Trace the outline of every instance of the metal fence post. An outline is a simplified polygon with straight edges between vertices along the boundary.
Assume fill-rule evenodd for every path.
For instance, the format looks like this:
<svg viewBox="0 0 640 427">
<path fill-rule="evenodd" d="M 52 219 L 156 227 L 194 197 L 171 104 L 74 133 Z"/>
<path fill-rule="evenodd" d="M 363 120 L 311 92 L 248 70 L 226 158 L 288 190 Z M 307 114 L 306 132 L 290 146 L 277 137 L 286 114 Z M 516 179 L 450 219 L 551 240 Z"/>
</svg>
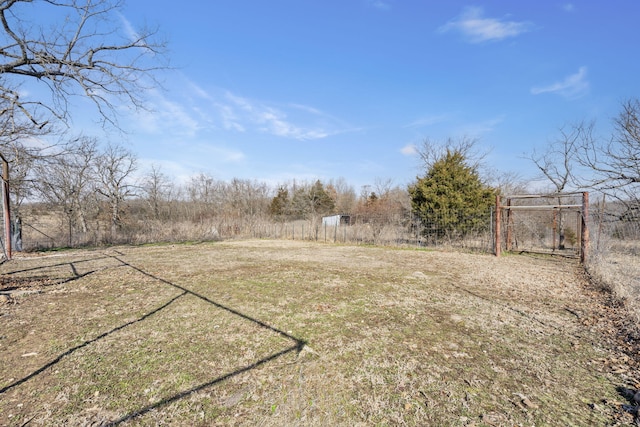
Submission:
<svg viewBox="0 0 640 427">
<path fill-rule="evenodd" d="M 500 201 L 500 197 L 498 194 L 496 197 L 496 204 L 495 227 L 495 256 L 500 258 L 501 252 L 501 237 L 500 222 L 501 210 Z"/>
<path fill-rule="evenodd" d="M 581 242 L 580 261 L 583 265 L 587 259 L 589 248 L 589 231 L 588 227 L 589 205 L 589 192 L 583 192 L 582 196 L 582 211 L 581 234 Z"/>
</svg>

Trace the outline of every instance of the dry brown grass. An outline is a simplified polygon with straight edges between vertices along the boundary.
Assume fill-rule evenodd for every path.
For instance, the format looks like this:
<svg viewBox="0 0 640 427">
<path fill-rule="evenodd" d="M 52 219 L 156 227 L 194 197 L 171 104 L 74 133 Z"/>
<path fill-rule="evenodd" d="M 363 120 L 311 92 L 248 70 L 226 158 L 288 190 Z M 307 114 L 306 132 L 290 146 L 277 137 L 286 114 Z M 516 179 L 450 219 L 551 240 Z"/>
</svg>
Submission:
<svg viewBox="0 0 640 427">
<path fill-rule="evenodd" d="M 634 379 L 624 370 L 615 374 L 605 366 L 614 356 L 594 327 L 594 293 L 587 291 L 573 261 L 513 256 L 498 258 L 481 255 L 293 242 L 251 240 L 210 244 L 127 247 L 26 256 L 0 266 L 4 289 L 13 288 L 15 303 L 0 305 L 0 423 L 4 425 L 267 425 L 603 425 L 619 422 L 624 401 L 616 387 Z"/>
<path fill-rule="evenodd" d="M 593 253 L 589 260 L 588 270 L 595 281 L 613 292 L 618 298 L 624 302 L 631 317 L 636 323 L 640 323 L 640 242 L 634 241 L 623 241 L 610 238 L 605 241 L 599 242 L 599 246 Z"/>
</svg>

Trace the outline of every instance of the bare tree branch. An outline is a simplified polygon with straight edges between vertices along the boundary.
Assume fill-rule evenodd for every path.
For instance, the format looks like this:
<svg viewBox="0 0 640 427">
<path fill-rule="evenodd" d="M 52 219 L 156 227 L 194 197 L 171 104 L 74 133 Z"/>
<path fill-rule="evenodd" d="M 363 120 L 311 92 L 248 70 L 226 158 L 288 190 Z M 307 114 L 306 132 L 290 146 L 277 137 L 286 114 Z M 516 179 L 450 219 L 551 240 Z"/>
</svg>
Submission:
<svg viewBox="0 0 640 427">
<path fill-rule="evenodd" d="M 585 133 L 579 148 L 578 157 L 580 163 L 591 170 L 593 174 L 588 183 L 592 187 L 619 200 L 636 206 L 640 200 L 640 100 L 635 99 L 623 102 L 621 112 L 613 121 L 614 131 L 612 137 L 608 140 L 599 140 L 590 133 Z"/>
<path fill-rule="evenodd" d="M 20 114 L 35 126 L 41 127 L 48 122 L 47 116 L 68 124 L 70 100 L 78 95 L 92 100 L 104 123 L 117 126 L 116 102 L 124 102 L 135 108 L 144 108 L 143 93 L 148 87 L 157 85 L 153 75 L 155 71 L 163 67 L 161 59 L 165 49 L 164 43 L 155 40 L 156 31 L 145 29 L 134 34 L 127 34 L 120 21 L 125 20 L 117 13 L 122 4 L 117 0 L 0 0 L 0 98 L 2 102 L 2 111 L 14 117 Z M 47 101 L 22 99 L 15 88 L 28 80 L 46 83 L 52 98 Z M 38 22 L 29 12 L 34 8 L 38 8 L 38 16 L 61 16 L 50 28 L 43 22 Z"/>
<path fill-rule="evenodd" d="M 477 138 L 473 138 L 466 136 L 457 139 L 449 138 L 444 141 L 435 141 L 428 138 L 424 139 L 421 145 L 416 148 L 418 154 L 423 165 L 424 170 L 430 170 L 433 164 L 441 159 L 448 153 L 457 153 L 463 156 L 467 165 L 476 171 L 480 170 L 489 151 L 482 151 L 478 149 L 479 141 Z"/>
<path fill-rule="evenodd" d="M 578 157 L 580 146 L 586 142 L 592 133 L 594 123 L 579 122 L 574 124 L 566 125 L 559 129 L 559 134 L 558 138 L 548 143 L 544 151 L 540 152 L 534 150 L 531 154 L 525 155 L 525 158 L 531 160 L 543 177 L 550 182 L 555 192 L 559 193 L 568 189 L 570 185 L 574 185 L 579 186 L 579 180 L 577 176 L 577 169 L 580 165 Z"/>
<path fill-rule="evenodd" d="M 94 174 L 96 178 L 96 185 L 95 192 L 105 198 L 110 207 L 112 237 L 115 236 L 121 224 L 122 205 L 128 197 L 133 196 L 135 187 L 130 181 L 133 174 L 137 169 L 137 159 L 133 153 L 121 145 L 109 143 L 104 152 L 96 157 L 94 168 Z"/>
</svg>

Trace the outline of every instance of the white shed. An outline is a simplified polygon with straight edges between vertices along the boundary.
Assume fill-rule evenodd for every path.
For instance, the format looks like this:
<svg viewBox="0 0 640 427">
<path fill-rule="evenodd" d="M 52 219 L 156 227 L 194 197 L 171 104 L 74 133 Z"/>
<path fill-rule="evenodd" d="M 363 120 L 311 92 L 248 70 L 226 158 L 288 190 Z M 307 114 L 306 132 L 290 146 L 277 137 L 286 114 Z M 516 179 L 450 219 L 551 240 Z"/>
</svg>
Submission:
<svg viewBox="0 0 640 427">
<path fill-rule="evenodd" d="M 335 214 L 337 215 L 326 216 L 322 218 L 322 224 L 327 226 L 348 225 L 350 224 L 351 220 L 351 219 L 350 215 L 339 214 Z"/>
</svg>

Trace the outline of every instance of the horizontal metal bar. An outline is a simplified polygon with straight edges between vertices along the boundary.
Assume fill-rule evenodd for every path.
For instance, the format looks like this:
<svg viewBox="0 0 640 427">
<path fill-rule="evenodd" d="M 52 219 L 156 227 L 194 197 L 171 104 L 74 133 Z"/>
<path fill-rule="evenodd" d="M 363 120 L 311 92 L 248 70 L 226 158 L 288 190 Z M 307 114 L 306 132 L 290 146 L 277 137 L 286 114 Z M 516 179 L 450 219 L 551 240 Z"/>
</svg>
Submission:
<svg viewBox="0 0 640 427">
<path fill-rule="evenodd" d="M 583 205 L 579 205 L 545 205 L 523 206 L 501 206 L 500 209 L 515 210 L 564 210 L 562 209 L 570 210 L 574 210 L 581 209 Z"/>
<path fill-rule="evenodd" d="M 564 193 L 560 193 L 540 194 L 536 194 L 506 195 L 501 197 L 505 199 L 515 199 L 538 198 L 553 198 L 571 196 L 575 196 L 582 195 L 584 192 L 568 192 Z"/>
</svg>

